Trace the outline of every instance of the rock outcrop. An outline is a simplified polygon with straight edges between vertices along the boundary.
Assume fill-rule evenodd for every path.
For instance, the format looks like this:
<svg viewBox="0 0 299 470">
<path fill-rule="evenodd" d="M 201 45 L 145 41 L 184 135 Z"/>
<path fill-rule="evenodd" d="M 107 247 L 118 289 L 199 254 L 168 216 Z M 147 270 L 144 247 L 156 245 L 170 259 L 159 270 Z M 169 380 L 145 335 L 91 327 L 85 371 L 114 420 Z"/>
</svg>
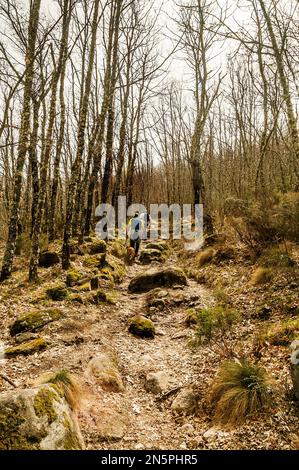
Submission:
<svg viewBox="0 0 299 470">
<path fill-rule="evenodd" d="M 187 278 L 185 274 L 181 269 L 174 267 L 168 267 L 161 269 L 152 269 L 142 273 L 138 275 L 132 279 L 129 285 L 129 292 L 147 292 L 155 288 L 160 287 L 171 287 L 174 285 L 187 285 Z"/>
<path fill-rule="evenodd" d="M 0 394 L 0 450 L 70 450 L 83 449 L 84 445 L 77 421 L 68 404 L 55 387 L 51 385 L 42 385 L 42 386 L 30 389 L 24 389 L 5 392 Z"/>
</svg>

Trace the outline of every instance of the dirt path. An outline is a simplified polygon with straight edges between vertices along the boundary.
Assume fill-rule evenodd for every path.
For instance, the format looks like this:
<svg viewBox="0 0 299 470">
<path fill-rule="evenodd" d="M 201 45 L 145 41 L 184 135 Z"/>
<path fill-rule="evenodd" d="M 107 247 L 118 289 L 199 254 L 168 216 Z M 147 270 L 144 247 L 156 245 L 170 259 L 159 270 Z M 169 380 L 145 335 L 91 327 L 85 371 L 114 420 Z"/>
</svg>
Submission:
<svg viewBox="0 0 299 470">
<path fill-rule="evenodd" d="M 202 430 L 196 431 L 197 417 L 183 418 L 175 415 L 171 409 L 171 401 L 175 395 L 161 401 L 157 400 L 157 396 L 145 390 L 144 384 L 146 375 L 150 372 L 164 371 L 169 378 L 168 390 L 198 381 L 198 367 L 195 363 L 192 351 L 187 344 L 187 338 L 190 331 L 184 326 L 185 308 L 170 309 L 155 313 L 151 317 L 155 324 L 157 333 L 154 339 L 143 339 L 135 337 L 127 331 L 127 319 L 134 315 L 146 312 L 145 303 L 145 294 L 133 295 L 128 293 L 128 285 L 132 277 L 148 268 L 137 264 L 129 268 L 127 278 L 119 289 L 120 293 L 116 308 L 109 321 L 109 329 L 114 332 L 111 336 L 111 345 L 119 357 L 121 369 L 125 384 L 125 393 L 109 393 L 101 394 L 102 407 L 107 410 L 116 410 L 125 424 L 125 431 L 123 439 L 98 443 L 96 430 L 87 436 L 90 448 L 141 449 L 197 448 L 196 435 L 202 435 Z M 211 301 L 211 296 L 206 289 L 191 281 L 184 289 L 184 295 L 191 295 L 195 293 L 200 296 L 200 303 L 204 305 Z M 192 427 L 188 426 L 182 426 L 187 423 L 192 423 Z M 114 419 L 113 415 L 109 417 L 112 424 Z M 173 260 L 169 260 L 167 264 L 174 264 Z M 116 425 L 116 435 L 118 430 Z"/>
</svg>

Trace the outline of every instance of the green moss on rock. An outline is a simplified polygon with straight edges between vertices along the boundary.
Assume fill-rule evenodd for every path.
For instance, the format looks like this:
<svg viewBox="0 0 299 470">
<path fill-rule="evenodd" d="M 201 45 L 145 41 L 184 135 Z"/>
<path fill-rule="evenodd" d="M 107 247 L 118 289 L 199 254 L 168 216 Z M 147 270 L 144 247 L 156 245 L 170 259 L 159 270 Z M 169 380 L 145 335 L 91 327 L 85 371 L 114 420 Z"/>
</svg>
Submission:
<svg viewBox="0 0 299 470">
<path fill-rule="evenodd" d="M 63 312 L 60 309 L 54 308 L 50 309 L 33 311 L 20 317 L 13 322 L 9 329 L 12 337 L 19 333 L 27 331 L 35 331 L 41 328 L 47 324 L 56 320 L 58 320 L 63 316 Z"/>
<path fill-rule="evenodd" d="M 116 294 L 115 292 L 109 293 L 99 289 L 96 293 L 92 295 L 92 299 L 93 303 L 98 304 L 103 302 L 106 303 L 113 304 L 113 306 L 116 302 Z"/>
<path fill-rule="evenodd" d="M 139 260 L 141 264 L 149 264 L 153 262 L 160 262 L 164 261 L 165 257 L 163 255 L 162 251 L 157 249 L 150 249 L 146 247 L 146 249 L 142 251 L 140 255 Z"/>
<path fill-rule="evenodd" d="M 100 269 L 104 267 L 105 263 L 106 255 L 105 253 L 103 253 L 93 256 L 88 256 L 84 258 L 83 265 L 84 266 L 91 269 Z"/>
<path fill-rule="evenodd" d="M 107 280 L 112 280 L 117 283 L 121 282 L 125 276 L 126 272 L 125 264 L 119 259 L 111 255 L 107 255 L 106 258 L 105 262 L 100 274 L 103 275 L 103 274 L 107 276 Z"/>
<path fill-rule="evenodd" d="M 38 417 L 46 416 L 49 424 L 53 423 L 57 418 L 57 413 L 53 405 L 53 401 L 57 398 L 56 394 L 49 388 L 41 388 L 38 392 L 34 399 L 34 408 L 35 412 Z"/>
<path fill-rule="evenodd" d="M 89 254 L 94 255 L 92 254 L 97 254 L 106 253 L 107 249 L 107 245 L 105 241 L 100 239 L 97 239 L 87 244 L 87 250 Z"/>
<path fill-rule="evenodd" d="M 46 291 L 47 297 L 54 301 L 61 301 L 65 300 L 68 296 L 68 292 L 64 285 L 59 285 L 48 288 Z"/>
<path fill-rule="evenodd" d="M 79 271 L 75 270 L 72 270 L 68 271 L 66 279 L 66 284 L 68 287 L 72 287 L 76 285 L 79 280 L 81 279 L 82 275 Z"/>
<path fill-rule="evenodd" d="M 129 332 L 137 336 L 145 338 L 153 338 L 155 335 L 155 327 L 152 321 L 149 319 L 145 317 L 140 315 L 137 315 L 129 319 L 129 327 L 128 325 Z"/>
<path fill-rule="evenodd" d="M 12 347 L 5 349 L 4 354 L 5 352 L 5 357 L 9 358 L 14 357 L 20 355 L 28 355 L 44 350 L 47 346 L 47 345 L 46 341 L 42 338 L 37 338 L 37 339 Z"/>
<path fill-rule="evenodd" d="M 147 292 L 155 288 L 160 287 L 171 287 L 174 285 L 187 285 L 187 278 L 185 274 L 181 269 L 174 267 L 170 267 L 162 269 L 155 269 L 149 270 L 143 273 L 138 275 L 132 279 L 129 285 L 129 292 Z"/>
</svg>

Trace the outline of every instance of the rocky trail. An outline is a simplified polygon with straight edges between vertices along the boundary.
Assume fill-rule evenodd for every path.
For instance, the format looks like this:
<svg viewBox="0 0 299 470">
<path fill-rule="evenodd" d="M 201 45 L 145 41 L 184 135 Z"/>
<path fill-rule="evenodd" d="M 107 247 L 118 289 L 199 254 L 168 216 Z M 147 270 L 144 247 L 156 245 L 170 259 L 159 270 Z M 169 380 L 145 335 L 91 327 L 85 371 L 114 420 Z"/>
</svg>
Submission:
<svg viewBox="0 0 299 470">
<path fill-rule="evenodd" d="M 187 412 L 192 415 L 196 404 L 196 391 L 191 389 L 198 379 L 198 365 L 195 365 L 192 350 L 185 344 L 189 333 L 184 324 L 185 310 L 178 308 L 149 314 L 156 327 L 156 334 L 154 339 L 141 339 L 130 334 L 126 327 L 128 319 L 136 314 L 145 312 L 145 300 L 146 294 L 128 294 L 127 290 L 130 279 L 146 269 L 136 263 L 129 270 L 127 279 L 120 288 L 120 296 L 118 302 L 119 308 L 115 313 L 111 312 L 110 327 L 114 332 L 111 338 L 111 345 L 118 355 L 121 370 L 125 385 L 125 392 L 118 394 L 106 394 L 100 398 L 102 402 L 108 409 L 118 410 L 120 417 L 116 414 L 110 422 L 110 440 L 103 444 L 103 448 L 128 449 L 157 449 L 188 448 L 188 444 L 196 448 L 195 435 L 196 419 L 180 418 L 171 408 L 171 402 L 175 396 L 179 397 L 175 405 L 185 407 Z M 192 281 L 184 290 L 184 295 L 189 298 L 196 292 L 202 303 L 210 302 L 210 293 Z M 189 394 L 186 404 L 180 403 L 186 395 L 186 389 Z M 154 385 L 147 383 L 153 373 Z M 114 438 L 123 434 L 122 439 L 112 442 Z M 158 393 L 146 392 L 146 386 Z M 97 435 L 95 431 L 93 445 L 97 443 Z M 166 391 L 172 391 L 168 397 Z M 155 382 L 156 374 L 158 383 Z"/>
<path fill-rule="evenodd" d="M 219 341 L 194 345 L 195 330 L 186 324 L 187 310 L 192 307 L 210 307 L 216 303 L 213 291 L 205 285 L 189 278 L 186 282 L 172 282 L 170 286 L 152 289 L 147 292 L 132 292 L 132 281 L 153 270 L 161 275 L 162 271 L 175 269 L 179 264 L 178 254 L 173 249 L 163 260 L 163 264 L 155 260 L 146 266 L 138 261 L 128 266 L 122 282 L 115 284 L 111 293 L 112 301 L 91 302 L 95 291 L 86 291 L 83 303 L 73 302 L 70 297 L 64 301 L 49 301 L 44 297 L 45 288 L 57 276 L 62 276 L 60 268 L 50 267 L 42 272 L 40 285 L 31 287 L 24 279 L 24 274 L 8 282 L 1 290 L 0 339 L 3 343 L 2 350 L 42 339 L 48 346 L 28 355 L 1 356 L 0 360 L 1 374 L 9 378 L 16 386 L 16 393 L 34 393 L 35 388 L 46 374 L 68 369 L 81 386 L 80 405 L 76 412 L 75 425 L 80 427 L 79 438 L 83 437 L 84 445 L 73 441 L 57 441 L 56 428 L 52 425 L 52 437 L 43 440 L 42 448 L 76 448 L 80 446 L 87 449 L 263 449 L 292 449 L 291 437 L 297 428 L 298 420 L 292 406 L 286 406 L 282 398 L 271 415 L 259 417 L 259 423 L 249 420 L 237 428 L 223 430 L 214 426 L 206 402 L 207 391 L 228 351 L 219 349 Z M 35 330 L 11 337 L 11 326 L 20 317 L 36 310 L 48 313 L 50 306 L 55 314 L 62 311 L 63 315 Z M 249 318 L 244 317 L 226 338 L 228 345 L 231 337 L 235 346 L 243 344 L 246 349 L 253 326 Z M 147 338 L 130 332 L 131 321 L 137 315 L 146 320 L 154 330 Z M 0 378 L 1 391 L 5 394 L 4 409 L 13 389 L 11 384 Z M 75 266 L 83 266 L 88 257 L 84 256 L 75 257 Z M 277 369 L 274 362 L 273 370 L 285 375 L 287 371 Z M 85 292 L 82 287 L 74 292 Z M 153 249 L 154 258 L 159 255 Z M 0 426 L 1 422 L 1 403 L 0 399 Z"/>
</svg>

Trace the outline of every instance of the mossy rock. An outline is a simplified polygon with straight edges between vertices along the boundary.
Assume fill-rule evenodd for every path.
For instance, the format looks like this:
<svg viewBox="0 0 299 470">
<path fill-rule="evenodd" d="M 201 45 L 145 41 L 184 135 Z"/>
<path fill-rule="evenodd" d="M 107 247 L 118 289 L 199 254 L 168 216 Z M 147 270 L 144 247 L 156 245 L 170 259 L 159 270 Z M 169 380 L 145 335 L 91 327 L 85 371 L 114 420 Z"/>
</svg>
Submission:
<svg viewBox="0 0 299 470">
<path fill-rule="evenodd" d="M 159 310 L 163 310 L 168 302 L 169 294 L 166 290 L 163 290 L 159 288 L 157 288 L 148 292 L 147 296 L 146 297 L 146 304 L 148 308 L 154 308 Z"/>
<path fill-rule="evenodd" d="M 124 388 L 122 378 L 120 373 L 118 367 L 117 359 L 115 355 L 112 351 L 106 351 L 99 354 L 90 361 L 87 368 L 86 374 L 95 378 L 100 385 L 105 390 L 112 392 L 121 392 Z"/>
<path fill-rule="evenodd" d="M 47 297 L 54 301 L 62 301 L 68 298 L 68 292 L 64 285 L 58 285 L 48 288 L 46 291 Z"/>
<path fill-rule="evenodd" d="M 39 262 L 39 266 L 41 267 L 48 268 L 60 263 L 60 257 L 56 252 L 46 251 L 40 254 Z"/>
<path fill-rule="evenodd" d="M 109 293 L 99 289 L 96 293 L 92 295 L 92 302 L 96 304 L 104 303 L 108 303 L 113 305 L 116 304 L 116 294 L 114 293 Z"/>
<path fill-rule="evenodd" d="M 91 290 L 97 290 L 99 288 L 100 282 L 100 277 L 98 276 L 94 276 L 90 281 L 90 286 Z"/>
<path fill-rule="evenodd" d="M 88 282 L 80 286 L 80 288 L 79 288 L 81 292 L 89 292 L 91 290 L 90 283 Z"/>
<path fill-rule="evenodd" d="M 116 240 L 112 242 L 110 250 L 111 255 L 115 256 L 116 258 L 123 259 L 126 257 L 126 249 L 125 245 L 118 240 Z"/>
<path fill-rule="evenodd" d="M 129 285 L 129 292 L 147 292 L 155 288 L 160 287 L 171 287 L 174 285 L 187 285 L 187 278 L 185 274 L 181 269 L 174 267 L 169 267 L 167 268 L 159 269 L 155 269 L 149 270 L 143 273 L 138 275 L 132 279 Z"/>
<path fill-rule="evenodd" d="M 164 251 L 168 250 L 169 248 L 165 242 L 150 242 L 145 245 L 145 249 L 156 250 L 163 252 Z"/>
<path fill-rule="evenodd" d="M 84 304 L 84 300 L 82 296 L 81 295 L 77 293 L 72 293 L 74 294 L 70 294 L 68 298 L 69 301 L 75 303 Z"/>
<path fill-rule="evenodd" d="M 100 239 L 97 239 L 87 244 L 87 249 L 88 253 L 92 255 L 97 254 L 101 254 L 106 253 L 107 249 L 107 245 L 105 241 Z"/>
<path fill-rule="evenodd" d="M 139 260 L 141 264 L 149 264 L 153 262 L 162 262 L 164 259 L 163 255 L 161 250 L 154 249 L 150 249 L 146 248 L 147 249 L 142 250 L 140 254 Z"/>
<path fill-rule="evenodd" d="M 18 389 L 7 392 L 0 393 L 0 450 L 75 450 L 84 448 L 84 443 L 76 420 L 64 398 L 50 385 L 44 385 L 39 387 L 28 389 Z"/>
<path fill-rule="evenodd" d="M 63 317 L 63 313 L 60 309 L 52 308 L 53 309 L 41 310 L 33 311 L 20 317 L 13 322 L 9 329 L 12 337 L 22 332 L 29 331 L 34 331 L 38 330 L 47 324 L 54 321 L 58 320 Z"/>
<path fill-rule="evenodd" d="M 106 253 L 102 253 L 97 255 L 92 256 L 88 256 L 84 258 L 83 265 L 84 266 L 91 269 L 100 269 L 104 267 L 105 265 Z"/>
<path fill-rule="evenodd" d="M 125 264 L 119 259 L 111 255 L 107 255 L 106 258 L 103 268 L 101 269 L 100 276 L 105 278 L 108 280 L 112 280 L 117 283 L 120 283 L 123 279 L 126 273 L 126 271 Z"/>
<path fill-rule="evenodd" d="M 130 317 L 128 324 L 128 328 L 129 332 L 137 336 L 144 338 L 153 338 L 155 335 L 155 327 L 152 321 L 149 319 L 141 315 L 137 315 L 131 318 Z"/>
<path fill-rule="evenodd" d="M 71 270 L 69 271 L 68 271 L 66 279 L 66 284 L 68 287 L 72 287 L 75 286 L 82 277 L 82 275 L 79 271 L 75 270 Z"/>
<path fill-rule="evenodd" d="M 5 352 L 5 357 L 8 358 L 14 357 L 20 355 L 30 355 L 34 353 L 42 351 L 46 349 L 47 345 L 46 341 L 42 338 L 38 338 L 31 341 L 19 344 L 19 345 L 5 349 L 4 354 Z"/>
</svg>

